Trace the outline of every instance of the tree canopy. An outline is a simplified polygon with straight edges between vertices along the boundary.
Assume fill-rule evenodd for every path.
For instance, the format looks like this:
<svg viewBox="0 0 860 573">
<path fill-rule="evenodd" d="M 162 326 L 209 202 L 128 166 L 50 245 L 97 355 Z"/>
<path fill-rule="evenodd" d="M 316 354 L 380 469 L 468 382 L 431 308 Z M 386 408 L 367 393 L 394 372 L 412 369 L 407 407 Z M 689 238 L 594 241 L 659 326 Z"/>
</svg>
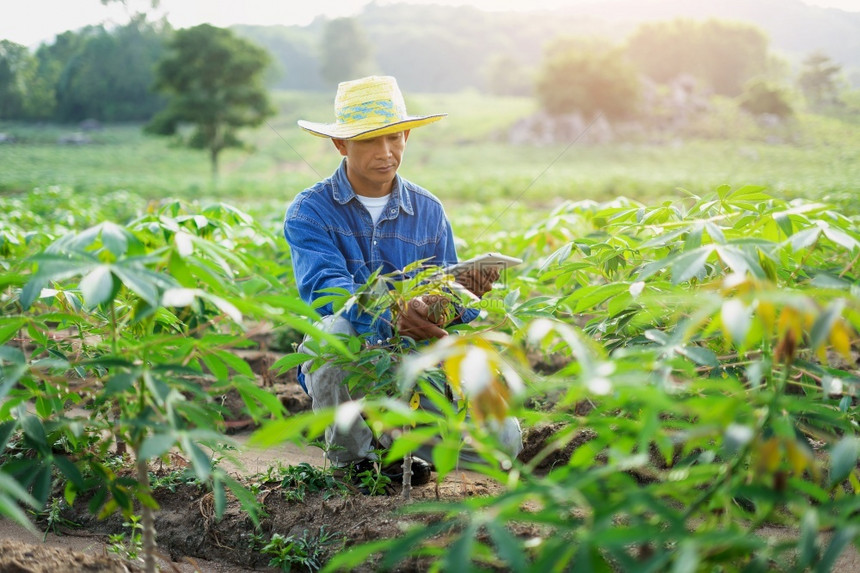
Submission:
<svg viewBox="0 0 860 573">
<path fill-rule="evenodd" d="M 250 42 L 238 37 L 229 30 L 204 24 L 194 27 L 177 31 L 169 44 L 167 52 L 156 68 L 156 88 L 169 97 L 167 107 L 156 115 L 145 128 L 147 132 L 160 135 L 177 135 L 180 124 L 194 125 L 193 133 L 182 141 L 189 147 L 209 150 L 213 176 L 217 175 L 219 153 L 225 149 L 243 145 L 236 134 L 239 128 L 257 126 L 274 113 L 263 84 L 263 76 L 269 61 L 268 53 Z"/>
<path fill-rule="evenodd" d="M 601 112 L 610 120 L 634 115 L 638 100 L 640 86 L 634 70 L 622 50 L 603 45 L 568 38 L 558 40 L 548 45 L 544 61 L 540 69 L 536 86 L 536 94 L 543 109 L 555 115 L 578 112 L 589 118 Z"/>
<path fill-rule="evenodd" d="M 163 99 L 149 89 L 154 81 L 153 67 L 161 54 L 170 29 L 164 21 L 151 22 L 142 14 L 137 14 L 125 25 L 108 30 L 101 26 L 88 26 L 76 32 L 65 32 L 57 36 L 52 44 L 42 44 L 32 55 L 26 47 L 6 41 L 0 43 L 0 119 L 33 119 L 72 122 L 90 118 L 106 121 L 131 121 L 148 119 L 163 106 Z"/>
<path fill-rule="evenodd" d="M 739 104 L 741 108 L 754 115 L 770 114 L 782 118 L 791 116 L 793 112 L 786 89 L 762 79 L 751 80 L 740 98 Z"/>
<path fill-rule="evenodd" d="M 655 22 L 641 25 L 628 40 L 627 51 L 632 62 L 647 76 L 659 83 L 666 83 L 683 74 L 691 74 L 703 82 L 717 94 L 735 97 L 741 93 L 747 81 L 766 71 L 768 63 L 768 38 L 762 30 L 750 24 L 714 20 L 700 21 L 680 20 Z"/>
<path fill-rule="evenodd" d="M 27 86 L 25 80 L 29 70 L 32 66 L 32 59 L 26 47 L 7 40 L 0 40 L 0 119 L 13 118 L 23 114 L 27 97 Z"/>
<path fill-rule="evenodd" d="M 816 107 L 829 103 L 833 104 L 839 102 L 839 90 L 838 79 L 843 69 L 828 56 L 820 52 L 814 52 L 804 60 L 802 69 L 798 79 L 798 84 L 809 104 Z"/>
<path fill-rule="evenodd" d="M 145 21 L 145 16 L 140 15 L 133 18 L 128 25 L 117 28 L 112 34 L 101 27 L 81 45 L 76 55 L 68 61 L 58 79 L 57 88 L 57 114 L 65 120 L 78 121 L 89 118 L 111 121 L 144 120 L 152 117 L 163 105 L 163 98 L 152 92 L 151 87 L 154 81 L 153 67 L 164 51 L 164 39 L 168 32 L 161 25 Z"/>
<path fill-rule="evenodd" d="M 355 18 L 337 18 L 328 22 L 323 31 L 321 47 L 320 72 L 323 79 L 331 85 L 365 75 L 371 71 L 371 46 L 363 30 Z"/>
</svg>

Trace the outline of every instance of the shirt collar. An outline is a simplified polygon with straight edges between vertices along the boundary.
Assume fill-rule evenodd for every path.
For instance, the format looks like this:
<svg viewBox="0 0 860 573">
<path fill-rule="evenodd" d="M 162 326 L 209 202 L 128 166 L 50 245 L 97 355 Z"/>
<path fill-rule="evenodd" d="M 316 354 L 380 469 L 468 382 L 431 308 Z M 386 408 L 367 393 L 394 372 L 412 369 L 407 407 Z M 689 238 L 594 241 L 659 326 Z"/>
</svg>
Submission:
<svg viewBox="0 0 860 573">
<path fill-rule="evenodd" d="M 346 159 L 344 158 L 336 172 L 331 176 L 331 181 L 333 197 L 337 203 L 344 205 L 357 196 L 347 178 L 346 167 Z M 409 190 L 402 180 L 398 173 L 395 177 L 394 185 L 390 202 L 393 202 L 393 207 L 400 208 L 410 215 L 414 214 Z"/>
</svg>

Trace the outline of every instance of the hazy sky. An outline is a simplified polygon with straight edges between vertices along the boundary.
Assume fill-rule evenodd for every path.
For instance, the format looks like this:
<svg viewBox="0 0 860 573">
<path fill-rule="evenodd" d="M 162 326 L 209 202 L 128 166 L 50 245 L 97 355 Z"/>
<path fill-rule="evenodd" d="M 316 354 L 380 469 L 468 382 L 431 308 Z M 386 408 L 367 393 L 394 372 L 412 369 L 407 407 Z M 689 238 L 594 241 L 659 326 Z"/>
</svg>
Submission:
<svg viewBox="0 0 860 573">
<path fill-rule="evenodd" d="M 316 2 L 308 0 L 160 0 L 160 13 L 166 13 L 174 27 L 181 28 L 206 22 L 219 26 L 228 26 L 235 23 L 302 25 L 309 23 L 316 15 L 347 16 L 357 14 L 370 0 L 320 0 Z M 56 34 L 70 29 L 74 30 L 89 24 L 108 23 L 122 23 L 127 21 L 127 12 L 118 2 L 110 6 L 103 6 L 99 0 L 0 0 L 0 38 L 33 47 L 44 41 L 51 41 Z M 501 10 L 551 9 L 595 0 L 407 0 L 415 3 L 466 4 L 486 9 Z M 860 12 L 860 0 L 803 0 L 809 4 Z M 132 9 L 148 6 L 149 0 L 127 0 Z M 713 0 L 689 0 L 708 3 Z"/>
</svg>

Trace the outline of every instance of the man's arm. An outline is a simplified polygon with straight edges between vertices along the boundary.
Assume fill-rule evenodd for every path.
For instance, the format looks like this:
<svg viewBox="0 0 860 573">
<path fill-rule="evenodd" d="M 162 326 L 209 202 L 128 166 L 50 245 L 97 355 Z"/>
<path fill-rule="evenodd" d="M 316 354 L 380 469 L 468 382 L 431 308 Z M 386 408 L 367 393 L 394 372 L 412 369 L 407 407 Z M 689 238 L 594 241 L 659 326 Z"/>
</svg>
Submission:
<svg viewBox="0 0 860 573">
<path fill-rule="evenodd" d="M 320 222 L 303 213 L 296 212 L 291 208 L 285 221 L 284 233 L 290 247 L 295 277 L 301 297 L 309 303 L 327 294 L 319 291 L 329 288 L 340 288 L 354 294 L 359 286 L 355 282 L 347 266 L 344 256 L 334 245 L 334 240 Z M 372 315 L 355 305 L 344 314 L 359 334 L 371 333 L 371 341 L 376 343 L 391 337 L 391 313 L 387 309 L 375 322 Z M 328 303 L 317 310 L 324 315 L 333 313 L 332 303 Z"/>
</svg>

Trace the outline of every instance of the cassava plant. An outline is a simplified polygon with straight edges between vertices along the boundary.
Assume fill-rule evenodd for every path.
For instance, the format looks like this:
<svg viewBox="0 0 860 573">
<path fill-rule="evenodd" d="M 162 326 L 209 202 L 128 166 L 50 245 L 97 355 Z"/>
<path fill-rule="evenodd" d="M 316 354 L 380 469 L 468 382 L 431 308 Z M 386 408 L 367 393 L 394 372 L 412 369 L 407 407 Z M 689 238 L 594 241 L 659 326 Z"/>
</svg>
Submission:
<svg viewBox="0 0 860 573">
<path fill-rule="evenodd" d="M 505 494 L 460 502 L 410 505 L 407 512 L 437 511 L 444 519 L 416 526 L 397 539 L 356 548 L 331 560 L 328 569 L 349 568 L 379 552 L 379 567 L 393 567 L 406 555 L 424 555 L 446 571 L 496 567 L 514 570 L 560 570 L 689 571 L 716 567 L 725 570 L 831 570 L 842 550 L 860 534 L 854 521 L 859 505 L 857 409 L 857 332 L 860 327 L 857 262 L 860 255 L 857 220 L 823 204 L 775 199 L 757 187 L 719 189 L 713 196 L 649 207 L 622 200 L 609 204 L 568 204 L 557 215 L 577 226 L 530 229 L 527 243 L 545 255 L 515 283 L 542 301 L 517 316 L 517 303 L 502 305 L 508 319 L 500 327 L 511 332 L 514 346 L 546 356 L 567 357 L 567 362 L 548 374 L 523 374 L 527 396 L 551 406 L 538 411 L 521 408 L 522 401 L 502 401 L 534 428 L 551 423 L 556 433 L 538 453 L 517 462 L 502 480 L 510 486 Z M 486 361 L 467 360 L 478 349 L 505 349 L 510 343 L 477 332 L 458 358 L 450 338 L 426 348 L 399 370 L 406 381 L 443 360 L 458 360 L 461 367 L 447 372 L 487 380 Z M 788 524 L 795 535 L 773 544 L 763 528 Z M 549 302 L 554 308 L 551 317 L 538 316 Z"/>
<path fill-rule="evenodd" d="M 147 571 L 155 570 L 153 512 L 158 507 L 151 494 L 147 463 L 176 448 L 188 458 L 198 480 L 213 486 L 218 516 L 226 505 L 225 486 L 233 491 L 254 520 L 257 516 L 254 496 L 214 464 L 211 455 L 226 439 L 213 395 L 236 387 L 254 418 L 283 414 L 278 399 L 257 386 L 249 365 L 229 350 L 246 344 L 243 333 L 245 320 L 280 320 L 312 333 L 315 312 L 287 293 L 268 263 L 256 263 L 255 255 L 274 239 L 244 213 L 221 204 L 192 213 L 176 201 L 149 212 L 123 226 L 105 221 L 85 230 L 65 234 L 15 264 L 20 273 L 7 283 L 0 329 L 4 367 L 0 390 L 3 445 L 18 429 L 24 449 L 36 454 L 2 458 L 2 472 L 33 493 L 34 501 L 13 486 L 6 491 L 23 500 L 43 504 L 50 494 L 52 469 L 56 466 L 65 480 L 65 498 L 71 504 L 79 493 L 90 492 L 89 509 L 103 517 L 118 509 L 130 516 L 136 500 L 141 506 L 143 553 Z M 104 461 L 115 452 L 129 451 L 136 468 L 134 477 L 116 471 Z"/>
</svg>

